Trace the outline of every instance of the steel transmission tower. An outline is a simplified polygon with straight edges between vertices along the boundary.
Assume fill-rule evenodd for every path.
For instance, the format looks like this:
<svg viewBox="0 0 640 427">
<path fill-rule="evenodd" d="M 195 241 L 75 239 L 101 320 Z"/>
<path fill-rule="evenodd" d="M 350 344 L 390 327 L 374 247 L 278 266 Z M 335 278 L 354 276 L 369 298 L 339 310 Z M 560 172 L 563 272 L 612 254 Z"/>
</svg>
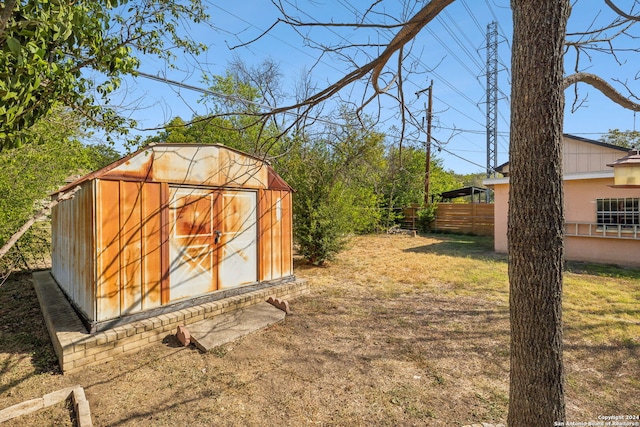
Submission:
<svg viewBox="0 0 640 427">
<path fill-rule="evenodd" d="M 486 48 L 487 48 L 486 77 L 486 124 L 487 154 L 486 173 L 488 178 L 495 176 L 495 170 L 497 166 L 497 128 L 498 106 L 498 57 L 497 22 L 493 21 L 487 25 Z"/>
</svg>

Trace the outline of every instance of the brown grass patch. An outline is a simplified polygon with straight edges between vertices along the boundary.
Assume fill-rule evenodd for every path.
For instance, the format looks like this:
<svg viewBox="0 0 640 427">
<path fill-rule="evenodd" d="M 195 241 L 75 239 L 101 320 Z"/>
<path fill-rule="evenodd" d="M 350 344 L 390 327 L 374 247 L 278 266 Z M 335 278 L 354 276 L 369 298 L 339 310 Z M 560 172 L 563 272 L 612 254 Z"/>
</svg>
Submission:
<svg viewBox="0 0 640 427">
<path fill-rule="evenodd" d="M 509 325 L 507 264 L 504 257 L 493 254 L 491 239 L 434 235 L 414 238 L 403 236 L 367 236 L 355 238 L 348 249 L 326 268 L 297 264 L 296 275 L 311 280 L 311 294 L 290 303 L 294 312 L 285 322 L 204 355 L 192 347 L 179 348 L 174 337 L 132 356 L 64 376 L 59 374 L 28 277 L 17 275 L 0 289 L 0 409 L 75 383 L 84 387 L 96 426 L 234 426 L 293 425 L 336 426 L 455 426 L 476 422 L 505 423 L 507 410 Z M 567 392 L 568 418 L 577 421 L 594 419 L 599 415 L 640 413 L 639 355 L 640 317 L 637 310 L 640 270 L 627 270 L 611 275 L 574 268 L 567 276 L 567 294 L 565 303 Z M 613 290 L 597 303 L 599 285 Z M 595 286 L 584 299 L 578 288 Z M 59 415 L 69 417 L 63 406 Z"/>
</svg>

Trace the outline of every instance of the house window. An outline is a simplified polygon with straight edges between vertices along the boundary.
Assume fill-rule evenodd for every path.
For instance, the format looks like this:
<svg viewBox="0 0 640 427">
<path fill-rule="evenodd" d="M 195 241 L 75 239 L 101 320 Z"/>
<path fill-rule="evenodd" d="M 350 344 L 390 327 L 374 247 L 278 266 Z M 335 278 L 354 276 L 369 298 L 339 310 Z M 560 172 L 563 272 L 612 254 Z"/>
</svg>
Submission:
<svg viewBox="0 0 640 427">
<path fill-rule="evenodd" d="M 602 199 L 597 199 L 597 222 L 599 226 L 610 225 L 622 226 L 622 228 L 633 228 L 634 225 L 640 225 L 640 198 L 604 198 Z"/>
</svg>

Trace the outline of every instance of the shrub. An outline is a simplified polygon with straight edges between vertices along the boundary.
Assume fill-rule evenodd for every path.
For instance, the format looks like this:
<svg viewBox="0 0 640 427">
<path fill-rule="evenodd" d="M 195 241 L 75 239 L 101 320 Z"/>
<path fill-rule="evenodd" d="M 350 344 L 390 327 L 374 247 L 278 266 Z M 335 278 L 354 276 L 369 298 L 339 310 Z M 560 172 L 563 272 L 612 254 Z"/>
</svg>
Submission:
<svg viewBox="0 0 640 427">
<path fill-rule="evenodd" d="M 427 232 L 431 230 L 432 225 L 436 217 L 437 205 L 436 203 L 432 203 L 423 207 L 417 211 L 417 220 L 418 230 L 421 232 Z"/>
</svg>

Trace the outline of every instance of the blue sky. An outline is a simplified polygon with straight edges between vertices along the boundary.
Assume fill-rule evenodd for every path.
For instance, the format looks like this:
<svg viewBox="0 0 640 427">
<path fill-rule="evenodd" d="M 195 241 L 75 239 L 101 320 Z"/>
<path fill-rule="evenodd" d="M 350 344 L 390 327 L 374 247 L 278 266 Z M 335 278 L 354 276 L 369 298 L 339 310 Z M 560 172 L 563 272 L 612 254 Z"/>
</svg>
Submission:
<svg viewBox="0 0 640 427">
<path fill-rule="evenodd" d="M 499 43 L 498 164 L 508 161 L 510 40 L 512 31 L 511 14 L 508 0 L 457 0 L 416 36 L 408 56 L 414 72 L 405 74 L 404 94 L 416 116 L 422 116 L 427 95 L 418 98 L 414 93 L 426 88 L 433 79 L 433 137 L 439 141 L 434 153 L 443 160 L 445 168 L 460 173 L 484 172 L 486 161 L 485 107 L 486 30 L 491 20 L 498 23 Z M 256 38 L 274 23 L 280 14 L 271 1 L 220 1 L 204 0 L 211 18 L 210 23 L 183 29 L 193 37 L 209 46 L 208 52 L 197 58 L 180 57 L 174 70 L 150 58 L 144 58 L 139 71 L 204 88 L 202 74 L 223 75 L 231 58 L 237 57 L 249 64 L 258 64 L 267 59 L 277 62 L 283 75 L 283 91 L 293 94 L 295 81 L 304 73 L 308 73 L 320 89 L 334 82 L 353 69 L 353 65 L 328 54 L 318 60 L 319 51 L 306 45 L 301 35 L 280 23 L 268 35 L 245 47 L 229 48 Z M 197 92 L 139 77 L 126 80 L 122 91 L 112 99 L 113 104 L 129 106 L 141 129 L 156 128 L 178 115 L 187 120 L 195 114 L 206 114 L 207 106 L 198 101 L 202 95 Z M 594 89 L 582 84 L 577 89 L 583 106 L 573 113 L 569 110 L 575 99 L 573 88 L 566 91 L 565 132 L 597 140 L 610 129 L 635 129 L 634 113 L 618 107 Z M 353 22 L 371 2 L 351 0 L 322 0 L 306 1 L 282 0 L 284 7 L 302 20 L 312 22 Z M 338 28 L 330 29 L 312 27 L 299 30 L 316 42 L 328 45 L 344 42 L 386 44 L 398 30 Z M 640 90 L 635 79 L 639 62 L 630 55 L 618 57 L 620 64 L 607 55 L 593 53 L 592 58 L 582 57 L 581 69 L 598 74 L 608 79 L 617 78 Z M 602 0 L 581 0 L 574 5 L 569 32 L 593 28 L 610 20 L 613 15 Z M 399 0 L 384 0 L 375 6 L 364 22 L 396 23 L 403 15 L 407 18 L 415 13 L 425 2 L 409 0 L 412 9 L 403 9 Z M 385 96 L 381 100 L 383 122 L 378 128 L 383 131 L 399 125 L 397 105 Z M 352 49 L 347 54 L 359 64 L 364 64 L 379 48 L 363 48 Z M 424 141 L 425 133 L 414 127 L 409 130 L 409 143 Z M 355 101 L 361 94 L 362 86 L 344 90 L 343 97 L 353 96 Z M 572 72 L 574 57 L 567 56 L 566 73 Z M 619 0 L 617 5 L 626 10 L 632 2 Z M 395 67 L 398 58 L 392 57 L 390 66 Z M 145 136 L 157 131 L 139 131 Z M 336 105 L 331 103 L 325 109 L 325 113 Z"/>
</svg>

